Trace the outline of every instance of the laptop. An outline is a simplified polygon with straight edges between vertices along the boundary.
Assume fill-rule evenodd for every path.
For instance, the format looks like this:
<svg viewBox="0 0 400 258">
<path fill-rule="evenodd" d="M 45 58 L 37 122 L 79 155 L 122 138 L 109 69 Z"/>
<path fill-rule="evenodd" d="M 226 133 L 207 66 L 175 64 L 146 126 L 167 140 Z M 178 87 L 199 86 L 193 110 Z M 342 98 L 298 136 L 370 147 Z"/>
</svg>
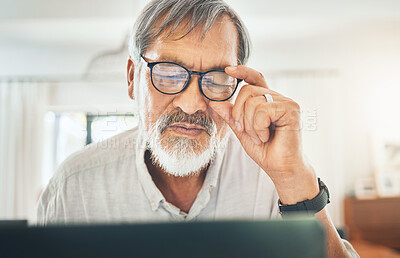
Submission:
<svg viewBox="0 0 400 258">
<path fill-rule="evenodd" d="M 305 257 L 309 258 L 318 257 L 325 257 L 325 238 L 323 228 L 316 219 L 291 219 L 290 220 L 248 221 L 231 221 L 164 223 L 132 224 L 106 225 L 30 227 L 21 227 L 21 223 L 16 223 L 16 227 L 10 226 L 0 227 L 0 257 L 208 257 Z"/>
</svg>

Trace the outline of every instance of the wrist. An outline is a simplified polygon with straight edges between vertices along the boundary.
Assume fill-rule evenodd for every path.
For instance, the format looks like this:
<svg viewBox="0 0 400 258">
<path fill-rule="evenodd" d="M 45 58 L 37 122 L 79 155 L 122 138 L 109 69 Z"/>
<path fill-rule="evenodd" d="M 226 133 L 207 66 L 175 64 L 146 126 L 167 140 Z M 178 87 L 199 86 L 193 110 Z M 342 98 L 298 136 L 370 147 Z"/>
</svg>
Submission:
<svg viewBox="0 0 400 258">
<path fill-rule="evenodd" d="M 304 167 L 288 172 L 281 173 L 280 177 L 276 177 L 271 181 L 273 181 L 280 199 L 281 203 L 285 205 L 292 205 L 305 200 L 310 200 L 319 194 L 319 187 L 317 178 L 313 169 L 311 166 L 304 166 Z"/>
<path fill-rule="evenodd" d="M 319 191 L 318 195 L 313 198 L 298 202 L 293 205 L 284 205 L 279 199 L 278 203 L 279 207 L 282 217 L 286 217 L 286 216 L 301 212 L 310 215 L 314 215 L 324 209 L 326 205 L 330 203 L 329 191 L 326 185 L 318 178 Z"/>
</svg>

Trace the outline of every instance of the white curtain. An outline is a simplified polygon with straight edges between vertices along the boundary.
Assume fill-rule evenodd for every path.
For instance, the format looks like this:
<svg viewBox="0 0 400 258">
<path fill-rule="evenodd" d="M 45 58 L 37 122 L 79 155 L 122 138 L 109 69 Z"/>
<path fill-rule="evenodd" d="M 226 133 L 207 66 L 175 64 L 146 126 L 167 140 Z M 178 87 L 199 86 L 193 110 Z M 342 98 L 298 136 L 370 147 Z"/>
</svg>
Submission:
<svg viewBox="0 0 400 258">
<path fill-rule="evenodd" d="M 42 148 L 43 130 L 45 109 L 47 100 L 47 87 L 44 83 L 14 81 L 0 82 L 0 219 L 24 219 L 35 220 L 36 203 L 41 189 L 41 180 Z"/>
</svg>

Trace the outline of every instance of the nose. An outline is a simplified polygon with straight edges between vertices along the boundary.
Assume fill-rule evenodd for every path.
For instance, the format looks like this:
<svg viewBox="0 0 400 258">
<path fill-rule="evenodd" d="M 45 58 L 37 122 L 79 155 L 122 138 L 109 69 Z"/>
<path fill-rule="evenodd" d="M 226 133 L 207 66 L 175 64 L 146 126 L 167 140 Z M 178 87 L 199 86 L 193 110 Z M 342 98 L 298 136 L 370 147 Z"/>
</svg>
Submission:
<svg viewBox="0 0 400 258">
<path fill-rule="evenodd" d="M 173 101 L 173 105 L 182 109 L 185 113 L 189 114 L 193 114 L 197 112 L 197 111 L 201 111 L 205 112 L 207 108 L 207 105 L 205 97 L 202 94 L 199 87 L 199 75 L 192 75 L 189 83 L 183 92 L 177 94 Z"/>
</svg>

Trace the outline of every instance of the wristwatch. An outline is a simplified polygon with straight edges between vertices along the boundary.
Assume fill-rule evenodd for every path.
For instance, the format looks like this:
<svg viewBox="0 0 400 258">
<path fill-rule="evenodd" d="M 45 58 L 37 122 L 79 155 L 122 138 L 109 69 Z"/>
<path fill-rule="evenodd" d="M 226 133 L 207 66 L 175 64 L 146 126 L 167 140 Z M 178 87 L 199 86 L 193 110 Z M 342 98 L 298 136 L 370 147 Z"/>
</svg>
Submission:
<svg viewBox="0 0 400 258">
<path fill-rule="evenodd" d="M 330 204 L 330 198 L 328 189 L 326 185 L 318 178 L 318 182 L 320 191 L 318 195 L 312 199 L 299 202 L 295 204 L 291 205 L 283 205 L 279 198 L 278 203 L 279 207 L 282 217 L 286 217 L 287 215 L 291 215 L 295 213 L 299 213 L 301 212 L 305 213 L 309 215 L 313 215 L 318 212 L 322 210 L 329 202 Z"/>
</svg>

